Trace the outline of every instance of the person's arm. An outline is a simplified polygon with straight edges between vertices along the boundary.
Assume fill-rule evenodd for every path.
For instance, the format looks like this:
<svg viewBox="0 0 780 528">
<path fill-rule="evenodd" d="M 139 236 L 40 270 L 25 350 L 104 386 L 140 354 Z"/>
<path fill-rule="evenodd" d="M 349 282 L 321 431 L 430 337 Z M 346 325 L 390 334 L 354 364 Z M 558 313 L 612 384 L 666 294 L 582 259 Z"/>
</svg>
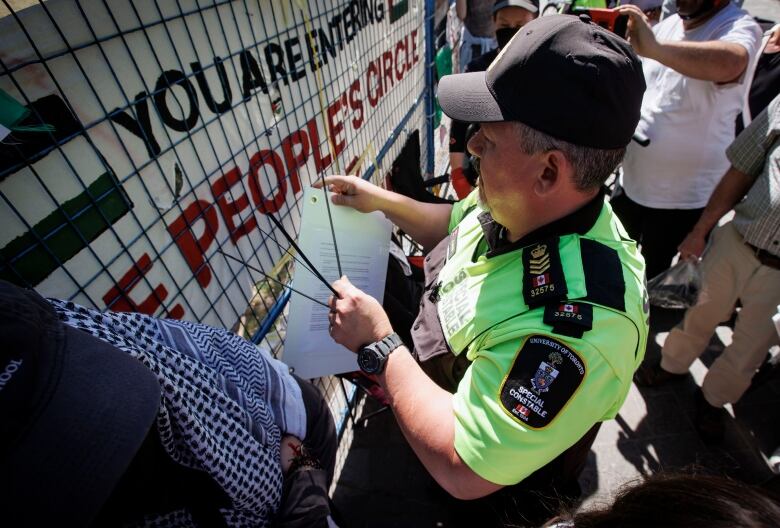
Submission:
<svg viewBox="0 0 780 528">
<path fill-rule="evenodd" d="M 647 18 L 635 5 L 626 5 L 615 8 L 618 12 L 629 16 L 628 31 L 629 42 L 638 54 L 657 61 L 687 77 L 719 83 L 728 83 L 737 80 L 747 68 L 749 61 L 748 51 L 740 44 L 718 40 L 701 42 L 658 41 L 648 23 Z"/>
<path fill-rule="evenodd" d="M 453 497 L 464 500 L 475 499 L 497 491 L 502 486 L 483 479 L 467 466 L 455 449 L 455 419 L 453 407 L 453 395 L 441 388 L 425 374 L 406 348 L 402 347 L 390 355 L 385 370 L 379 377 L 380 383 L 388 395 L 398 423 L 405 437 L 416 454 L 433 478 Z"/>
<path fill-rule="evenodd" d="M 460 20 L 465 20 L 468 11 L 467 6 L 467 0 L 456 0 L 456 14 Z"/>
<path fill-rule="evenodd" d="M 332 202 L 337 205 L 349 206 L 361 212 L 381 211 L 391 221 L 428 250 L 434 247 L 447 236 L 452 204 L 442 204 L 423 203 L 397 193 L 383 189 L 363 179 L 353 176 L 332 175 L 324 178 L 326 184 L 332 192 L 336 193 L 332 198 Z M 313 186 L 321 189 L 322 184 L 319 180 Z"/>
<path fill-rule="evenodd" d="M 769 117 L 779 103 L 780 95 L 767 108 L 763 110 L 726 150 L 726 154 L 731 163 L 731 166 L 714 190 L 698 222 L 678 247 L 682 259 L 700 259 L 706 245 L 706 237 L 722 216 L 730 210 L 748 193 L 751 187 L 762 173 L 767 153 L 767 146 L 764 140 L 771 131 Z"/>
<path fill-rule="evenodd" d="M 700 258 L 706 246 L 706 239 L 709 233 L 723 216 L 733 208 L 745 195 L 755 181 L 755 177 L 743 173 L 731 166 L 714 190 L 700 218 L 678 248 L 682 259 Z"/>
<path fill-rule="evenodd" d="M 503 486 L 484 480 L 466 465 L 455 450 L 455 418 L 453 408 L 453 396 L 438 386 L 423 372 L 406 347 L 399 347 L 389 356 L 384 372 L 378 376 L 380 384 L 386 392 L 400 428 L 413 450 L 431 475 L 448 493 L 459 499 L 475 499 L 496 491 Z M 333 284 L 340 295 L 339 299 L 330 298 L 331 313 L 329 317 L 334 340 L 355 352 L 363 345 L 381 340 L 393 331 L 385 312 L 377 301 L 352 285 L 345 277 Z"/>
<path fill-rule="evenodd" d="M 327 472 L 320 465 L 319 461 L 308 452 L 299 439 L 291 435 L 286 435 L 282 437 L 280 448 L 280 460 L 284 477 L 282 499 L 278 510 L 271 524 L 272 528 L 329 528 L 330 510 L 328 496 Z"/>
<path fill-rule="evenodd" d="M 726 173 L 715 189 L 698 221 L 683 241 L 678 248 L 682 259 L 696 259 L 700 258 L 706 246 L 706 239 L 710 231 L 714 228 L 718 221 L 742 199 L 755 181 L 755 177 L 741 172 L 732 166 Z"/>
<path fill-rule="evenodd" d="M 450 165 L 451 171 L 463 168 L 466 151 L 466 138 L 469 124 L 458 120 L 452 120 L 450 127 L 450 138 L 449 145 Z"/>
<path fill-rule="evenodd" d="M 451 172 L 458 170 L 463 170 L 465 158 L 465 153 L 461 151 L 460 152 L 454 151 L 449 152 L 450 164 L 450 168 Z"/>
</svg>

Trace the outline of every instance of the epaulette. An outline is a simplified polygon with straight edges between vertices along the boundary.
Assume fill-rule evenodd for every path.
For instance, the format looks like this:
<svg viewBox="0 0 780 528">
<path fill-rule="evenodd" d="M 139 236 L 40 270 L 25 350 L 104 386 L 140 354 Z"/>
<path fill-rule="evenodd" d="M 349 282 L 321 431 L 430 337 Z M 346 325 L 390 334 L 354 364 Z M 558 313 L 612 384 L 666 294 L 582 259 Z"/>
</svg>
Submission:
<svg viewBox="0 0 780 528">
<path fill-rule="evenodd" d="M 554 237 L 524 248 L 522 256 L 524 269 L 523 286 L 523 294 L 525 302 L 531 309 L 541 306 L 549 302 L 565 299 L 568 291 L 560 257 L 558 238 Z"/>
<path fill-rule="evenodd" d="M 580 237 L 580 249 L 587 296 L 573 300 L 567 298 L 568 290 L 559 251 L 558 238 L 551 238 L 525 248 L 522 255 L 524 268 L 523 287 L 523 294 L 525 302 L 531 309 L 544 306 L 544 323 L 553 327 L 553 332 L 571 337 L 581 338 L 585 331 L 592 330 L 593 316 L 592 303 L 625 312 L 625 286 L 621 262 L 617 251 L 599 242 Z"/>
</svg>

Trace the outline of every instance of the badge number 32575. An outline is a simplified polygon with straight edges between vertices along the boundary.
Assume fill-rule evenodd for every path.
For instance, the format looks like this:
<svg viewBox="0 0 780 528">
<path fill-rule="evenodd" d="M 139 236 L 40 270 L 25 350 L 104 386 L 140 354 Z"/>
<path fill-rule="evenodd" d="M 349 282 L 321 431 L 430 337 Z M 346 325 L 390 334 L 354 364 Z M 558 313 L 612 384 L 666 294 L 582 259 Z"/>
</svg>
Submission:
<svg viewBox="0 0 780 528">
<path fill-rule="evenodd" d="M 531 289 L 531 297 L 535 297 L 542 294 L 547 292 L 551 292 L 555 290 L 555 284 L 548 284 Z"/>
</svg>

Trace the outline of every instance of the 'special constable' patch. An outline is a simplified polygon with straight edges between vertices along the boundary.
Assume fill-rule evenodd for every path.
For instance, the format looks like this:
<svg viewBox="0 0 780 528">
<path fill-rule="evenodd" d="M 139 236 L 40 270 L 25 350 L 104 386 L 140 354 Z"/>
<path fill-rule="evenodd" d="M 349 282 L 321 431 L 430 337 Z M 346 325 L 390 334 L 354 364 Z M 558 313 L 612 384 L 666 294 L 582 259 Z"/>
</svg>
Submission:
<svg viewBox="0 0 780 528">
<path fill-rule="evenodd" d="M 501 403 L 506 412 L 521 423 L 535 429 L 542 428 L 551 423 L 576 392 L 586 374 L 585 365 L 579 355 L 564 344 L 552 338 L 541 335 L 531 335 L 522 345 L 506 378 L 501 386 L 499 394 Z"/>
</svg>

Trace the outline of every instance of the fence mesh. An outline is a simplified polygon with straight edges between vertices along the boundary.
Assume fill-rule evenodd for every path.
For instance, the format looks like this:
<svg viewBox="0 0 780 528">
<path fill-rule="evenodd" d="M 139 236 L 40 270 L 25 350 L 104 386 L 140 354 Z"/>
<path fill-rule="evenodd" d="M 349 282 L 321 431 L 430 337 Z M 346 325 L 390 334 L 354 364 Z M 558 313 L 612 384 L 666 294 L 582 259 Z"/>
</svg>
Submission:
<svg viewBox="0 0 780 528">
<path fill-rule="evenodd" d="M 296 272 L 288 245 L 270 220 L 272 214 L 294 237 L 300 223 L 300 190 L 326 173 L 356 173 L 379 183 L 414 130 L 421 132 L 421 169 L 431 171 L 432 76 L 425 71 L 433 52 L 426 48 L 426 27 L 432 24 L 432 0 L 273 1 L 137 0 L 51 0 L 39 3 L 2 0 L 0 7 L 0 226 L 0 277 L 48 295 L 104 310 L 131 311 L 201 322 L 234 330 L 275 355 L 282 350 L 289 292 L 284 286 Z M 353 390 L 334 378 L 321 379 L 337 418 L 352 414 Z"/>
</svg>

